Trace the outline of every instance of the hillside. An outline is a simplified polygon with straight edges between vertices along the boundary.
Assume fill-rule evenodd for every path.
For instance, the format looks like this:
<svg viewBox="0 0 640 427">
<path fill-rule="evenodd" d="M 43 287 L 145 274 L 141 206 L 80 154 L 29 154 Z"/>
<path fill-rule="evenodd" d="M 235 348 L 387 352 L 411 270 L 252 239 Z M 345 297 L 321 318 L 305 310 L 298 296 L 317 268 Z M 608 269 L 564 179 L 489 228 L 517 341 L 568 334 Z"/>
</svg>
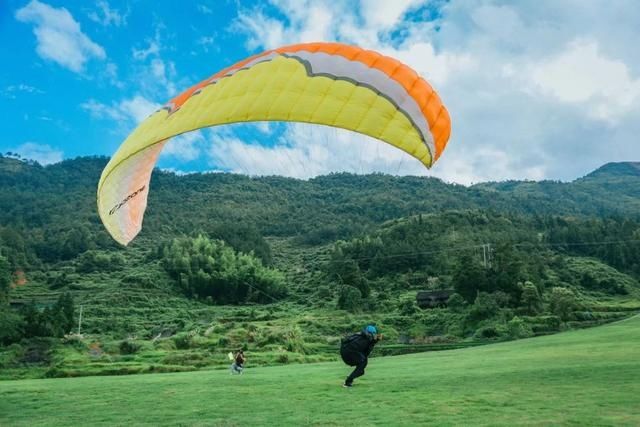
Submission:
<svg viewBox="0 0 640 427">
<path fill-rule="evenodd" d="M 640 351 L 640 318 L 636 318 L 602 327 L 471 349 L 372 359 L 366 373 L 352 390 L 339 386 L 348 369 L 340 363 L 331 363 L 263 368 L 249 367 L 243 376 L 230 376 L 226 369 L 199 372 L 142 376 L 13 381 L 4 383 L 0 391 L 0 424 L 18 426 L 37 425 L 50 426 L 80 424 L 103 425 L 313 425 L 550 425 L 640 425 L 637 396 L 640 391 L 640 363 L 636 356 Z"/>
<path fill-rule="evenodd" d="M 617 163 L 608 163 L 587 175 L 586 178 L 595 179 L 593 178 L 618 177 L 640 177 L 640 162 L 619 162 Z"/>
<path fill-rule="evenodd" d="M 0 335 L 0 378 L 179 371 L 224 364 L 227 351 L 241 346 L 253 352 L 253 362 L 260 365 L 336 360 L 335 347 L 341 336 L 373 321 L 383 328 L 387 339 L 380 353 L 391 354 L 471 346 L 596 325 L 623 318 L 640 309 L 640 176 L 632 173 L 595 173 L 570 183 L 542 182 L 483 183 L 470 187 L 448 184 L 432 178 L 336 174 L 304 181 L 279 177 L 252 178 L 228 174 L 198 174 L 181 176 L 157 170 L 152 179 L 149 206 L 142 233 L 128 248 L 119 247 L 104 230 L 95 209 L 96 184 L 106 158 L 82 158 L 44 167 L 14 159 L 0 158 L 0 316 L 7 327 Z M 454 291 L 449 307 L 420 310 L 415 303 L 417 291 Z M 62 337 L 77 328 L 82 305 L 82 337 Z M 633 171 L 633 165 L 612 168 Z"/>
</svg>

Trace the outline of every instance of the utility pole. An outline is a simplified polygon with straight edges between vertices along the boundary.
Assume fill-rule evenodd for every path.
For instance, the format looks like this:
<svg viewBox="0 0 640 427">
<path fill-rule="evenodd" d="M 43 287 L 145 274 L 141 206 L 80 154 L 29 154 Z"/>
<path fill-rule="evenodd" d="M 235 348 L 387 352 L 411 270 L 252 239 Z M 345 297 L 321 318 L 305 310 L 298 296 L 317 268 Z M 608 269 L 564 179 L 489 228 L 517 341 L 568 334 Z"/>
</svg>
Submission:
<svg viewBox="0 0 640 427">
<path fill-rule="evenodd" d="M 488 243 L 482 245 L 483 255 L 483 265 L 486 269 L 487 268 L 491 267 L 491 256 L 492 250 L 491 245 L 492 244 Z"/>
<path fill-rule="evenodd" d="M 81 333 L 81 326 L 83 310 L 83 306 L 81 304 L 80 309 L 79 319 L 78 328 L 78 335 L 82 334 Z"/>
<path fill-rule="evenodd" d="M 484 244 L 482 245 L 483 259 L 483 265 L 486 269 L 487 265 L 487 259 L 486 248 L 486 244 Z"/>
</svg>

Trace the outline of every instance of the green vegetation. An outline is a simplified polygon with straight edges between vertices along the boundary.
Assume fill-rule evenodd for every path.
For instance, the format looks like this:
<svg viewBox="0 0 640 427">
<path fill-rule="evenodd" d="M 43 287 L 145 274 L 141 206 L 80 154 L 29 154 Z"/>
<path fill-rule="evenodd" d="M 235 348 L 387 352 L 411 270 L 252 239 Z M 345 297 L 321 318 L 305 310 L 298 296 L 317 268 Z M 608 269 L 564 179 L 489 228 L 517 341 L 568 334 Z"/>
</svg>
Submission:
<svg viewBox="0 0 640 427">
<path fill-rule="evenodd" d="M 227 174 L 198 174 L 183 176 L 155 171 L 143 233 L 127 248 L 120 247 L 106 233 L 95 211 L 95 186 L 106 158 L 81 158 L 45 167 L 29 162 L 0 157 L 0 320 L 4 326 L 0 334 L 0 379 L 56 377 L 180 371 L 227 365 L 226 353 L 241 347 L 251 352 L 254 366 L 337 360 L 336 344 L 343 335 L 374 321 L 387 336 L 378 353 L 386 355 L 467 347 L 597 325 L 626 317 L 640 310 L 640 213 L 637 168 L 614 164 L 572 183 L 532 182 L 487 183 L 465 188 L 430 178 L 335 174 L 304 181 L 275 177 L 252 178 Z M 448 306 L 421 310 L 416 304 L 417 291 L 451 291 Z"/>
<path fill-rule="evenodd" d="M 233 304 L 253 302 L 263 303 L 272 300 L 281 299 L 285 295 L 284 279 L 283 275 L 275 270 L 264 268 L 260 260 L 256 259 L 253 255 L 238 254 L 222 241 L 215 241 L 201 235 L 194 239 L 183 238 L 172 241 L 167 247 L 161 248 L 162 263 L 165 269 L 187 296 L 198 298 L 221 304 Z"/>
<path fill-rule="evenodd" d="M 223 426 L 246 425 L 510 425 L 602 425 L 631 426 L 640 424 L 637 397 L 640 392 L 640 318 L 636 318 L 602 327 L 470 349 L 371 359 L 366 375 L 351 390 L 340 386 L 349 369 L 340 363 L 253 368 L 251 353 L 248 368 L 243 376 L 230 376 L 227 369 L 190 373 L 164 374 L 139 376 L 17 381 L 5 382 L 0 389 L 0 424 L 7 425 L 215 425 Z"/>
</svg>

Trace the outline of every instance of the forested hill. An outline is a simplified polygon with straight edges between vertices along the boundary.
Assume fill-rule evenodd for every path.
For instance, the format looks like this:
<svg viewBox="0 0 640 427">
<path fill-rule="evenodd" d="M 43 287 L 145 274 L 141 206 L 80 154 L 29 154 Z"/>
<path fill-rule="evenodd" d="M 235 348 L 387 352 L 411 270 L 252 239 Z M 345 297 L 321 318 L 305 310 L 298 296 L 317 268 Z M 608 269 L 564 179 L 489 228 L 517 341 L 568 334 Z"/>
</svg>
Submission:
<svg viewBox="0 0 640 427">
<path fill-rule="evenodd" d="M 197 174 L 182 176 L 156 170 L 152 179 L 148 211 L 142 236 L 163 234 L 188 233 L 209 227 L 212 222 L 241 222 L 256 228 L 265 236 L 297 236 L 308 243 L 321 243 L 360 234 L 374 224 L 419 213 L 435 213 L 447 210 L 480 209 L 497 212 L 539 215 L 608 216 L 613 215 L 640 218 L 640 170 L 637 163 L 617 163 L 606 165 L 583 178 L 569 183 L 517 181 L 479 184 L 471 187 L 445 183 L 435 178 L 415 177 L 397 177 L 377 174 L 369 175 L 333 174 L 304 181 L 279 177 L 250 178 L 245 176 L 228 174 Z M 0 158 L 0 225 L 19 229 L 23 232 L 41 230 L 42 238 L 58 229 L 87 228 L 99 234 L 102 230 L 96 211 L 95 196 L 97 182 L 107 158 L 79 158 L 44 167 L 10 158 Z"/>
<path fill-rule="evenodd" d="M 608 163 L 587 175 L 587 178 L 621 177 L 640 177 L 640 162 L 616 162 L 614 163 Z"/>
</svg>

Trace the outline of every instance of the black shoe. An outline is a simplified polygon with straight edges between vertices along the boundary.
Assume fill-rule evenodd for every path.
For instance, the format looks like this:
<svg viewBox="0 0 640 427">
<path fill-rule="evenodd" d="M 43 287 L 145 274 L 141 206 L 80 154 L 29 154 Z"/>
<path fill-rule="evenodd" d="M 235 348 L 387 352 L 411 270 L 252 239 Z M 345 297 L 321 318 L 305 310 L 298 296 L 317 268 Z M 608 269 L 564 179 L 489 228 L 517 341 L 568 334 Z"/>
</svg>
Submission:
<svg viewBox="0 0 640 427">
<path fill-rule="evenodd" d="M 344 383 L 343 386 L 343 387 L 347 388 L 351 388 L 354 386 L 351 384 Z"/>
</svg>

